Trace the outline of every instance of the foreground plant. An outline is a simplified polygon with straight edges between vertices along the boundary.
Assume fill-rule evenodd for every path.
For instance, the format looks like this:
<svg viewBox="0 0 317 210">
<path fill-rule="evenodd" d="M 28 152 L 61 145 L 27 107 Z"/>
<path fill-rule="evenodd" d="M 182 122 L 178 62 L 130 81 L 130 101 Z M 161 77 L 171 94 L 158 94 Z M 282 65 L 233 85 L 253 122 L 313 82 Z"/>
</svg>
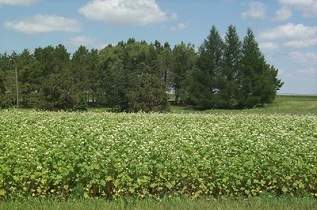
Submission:
<svg viewBox="0 0 317 210">
<path fill-rule="evenodd" d="M 132 196 L 145 197 L 177 196 L 182 195 L 193 197 L 210 196 L 218 197 L 227 196 L 254 196 L 265 193 L 294 196 L 303 195 L 317 196 L 317 120 L 315 116 L 268 115 L 252 114 L 215 114 L 209 115 L 189 114 L 185 115 L 159 114 L 115 114 L 79 113 L 13 112 L 1 112 L 0 119 L 0 198 L 51 197 L 61 198 L 78 197 L 97 197 L 116 198 Z"/>
</svg>

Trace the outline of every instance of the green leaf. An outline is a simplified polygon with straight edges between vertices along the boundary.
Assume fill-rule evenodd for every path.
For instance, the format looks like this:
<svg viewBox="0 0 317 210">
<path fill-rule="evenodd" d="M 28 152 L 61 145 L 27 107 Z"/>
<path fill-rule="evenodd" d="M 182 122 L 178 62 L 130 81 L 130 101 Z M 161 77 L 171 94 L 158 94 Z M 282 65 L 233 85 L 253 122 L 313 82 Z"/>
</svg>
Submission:
<svg viewBox="0 0 317 210">
<path fill-rule="evenodd" d="M 283 194 L 284 193 L 287 193 L 289 191 L 287 187 L 284 186 L 282 189 Z"/>
<path fill-rule="evenodd" d="M 5 196 L 6 192 L 4 189 L 0 189 L 0 196 Z"/>
</svg>

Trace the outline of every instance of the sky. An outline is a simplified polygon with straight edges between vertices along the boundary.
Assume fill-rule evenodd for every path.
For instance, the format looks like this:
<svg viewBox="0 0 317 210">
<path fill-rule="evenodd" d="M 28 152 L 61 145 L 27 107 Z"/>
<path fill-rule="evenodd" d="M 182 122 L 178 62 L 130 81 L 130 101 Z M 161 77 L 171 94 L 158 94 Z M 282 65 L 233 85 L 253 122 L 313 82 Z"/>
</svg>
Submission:
<svg viewBox="0 0 317 210">
<path fill-rule="evenodd" d="M 216 26 L 224 37 L 229 24 L 235 25 L 242 39 L 246 32 L 247 28 L 251 28 L 255 33 L 260 47 L 268 62 L 279 69 L 279 77 L 286 83 L 279 93 L 290 94 L 317 94 L 317 0 L 260 0 L 256 1 L 248 0 L 0 0 L 0 53 L 15 51 L 19 52 L 26 48 L 33 49 L 50 45 L 64 44 L 70 52 L 74 52 L 78 46 L 83 45 L 88 47 L 101 49 L 108 44 L 112 44 L 133 37 L 139 40 L 145 40 L 151 42 L 155 40 L 176 44 L 182 41 L 193 44 L 198 48 L 208 35 L 212 25 Z"/>
</svg>

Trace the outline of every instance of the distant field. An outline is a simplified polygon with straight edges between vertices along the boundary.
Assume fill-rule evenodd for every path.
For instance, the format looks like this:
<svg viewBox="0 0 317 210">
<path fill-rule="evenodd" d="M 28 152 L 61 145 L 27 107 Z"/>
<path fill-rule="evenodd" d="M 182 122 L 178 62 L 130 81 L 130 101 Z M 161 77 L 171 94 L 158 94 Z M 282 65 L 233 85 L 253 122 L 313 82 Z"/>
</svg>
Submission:
<svg viewBox="0 0 317 210">
<path fill-rule="evenodd" d="M 317 115 L 317 96 L 277 96 L 276 100 L 271 104 L 264 106 L 266 107 L 246 110 L 210 110 L 204 111 L 201 113 L 241 113 L 239 112 L 246 113 L 274 113 L 297 114 L 310 114 Z M 171 109 L 171 112 L 176 113 L 186 113 L 199 112 L 192 109 L 188 107 L 177 107 L 173 106 Z"/>
</svg>

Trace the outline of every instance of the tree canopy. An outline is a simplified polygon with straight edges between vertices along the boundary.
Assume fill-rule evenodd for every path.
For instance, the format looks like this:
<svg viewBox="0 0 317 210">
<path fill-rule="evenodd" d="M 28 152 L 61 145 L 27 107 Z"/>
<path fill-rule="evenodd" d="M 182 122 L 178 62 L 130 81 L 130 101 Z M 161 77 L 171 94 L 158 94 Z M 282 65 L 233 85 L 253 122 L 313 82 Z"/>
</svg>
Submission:
<svg viewBox="0 0 317 210">
<path fill-rule="evenodd" d="M 260 50 L 253 32 L 249 28 L 243 40 L 240 39 L 234 26 L 230 26 L 223 40 L 215 26 L 213 26 L 208 36 L 198 50 L 192 45 L 182 42 L 173 46 L 168 43 L 137 41 L 132 38 L 114 45 L 110 45 L 101 50 L 91 49 L 81 46 L 71 55 L 63 45 L 36 48 L 32 52 L 27 49 L 18 54 L 0 54 L 0 107 L 10 107 L 15 106 L 17 85 L 20 96 L 19 101 L 21 106 L 47 110 L 79 110 L 99 106 L 108 107 L 118 111 L 136 112 L 141 111 L 149 112 L 166 110 L 172 97 L 175 104 L 190 105 L 200 109 L 221 108 L 250 108 L 272 102 L 276 96 L 277 90 L 284 84 L 277 78 L 278 70 L 273 66 L 268 64 Z M 15 81 L 16 76 L 18 77 L 18 85 Z M 14 70 L 18 68 L 18 75 Z"/>
</svg>

